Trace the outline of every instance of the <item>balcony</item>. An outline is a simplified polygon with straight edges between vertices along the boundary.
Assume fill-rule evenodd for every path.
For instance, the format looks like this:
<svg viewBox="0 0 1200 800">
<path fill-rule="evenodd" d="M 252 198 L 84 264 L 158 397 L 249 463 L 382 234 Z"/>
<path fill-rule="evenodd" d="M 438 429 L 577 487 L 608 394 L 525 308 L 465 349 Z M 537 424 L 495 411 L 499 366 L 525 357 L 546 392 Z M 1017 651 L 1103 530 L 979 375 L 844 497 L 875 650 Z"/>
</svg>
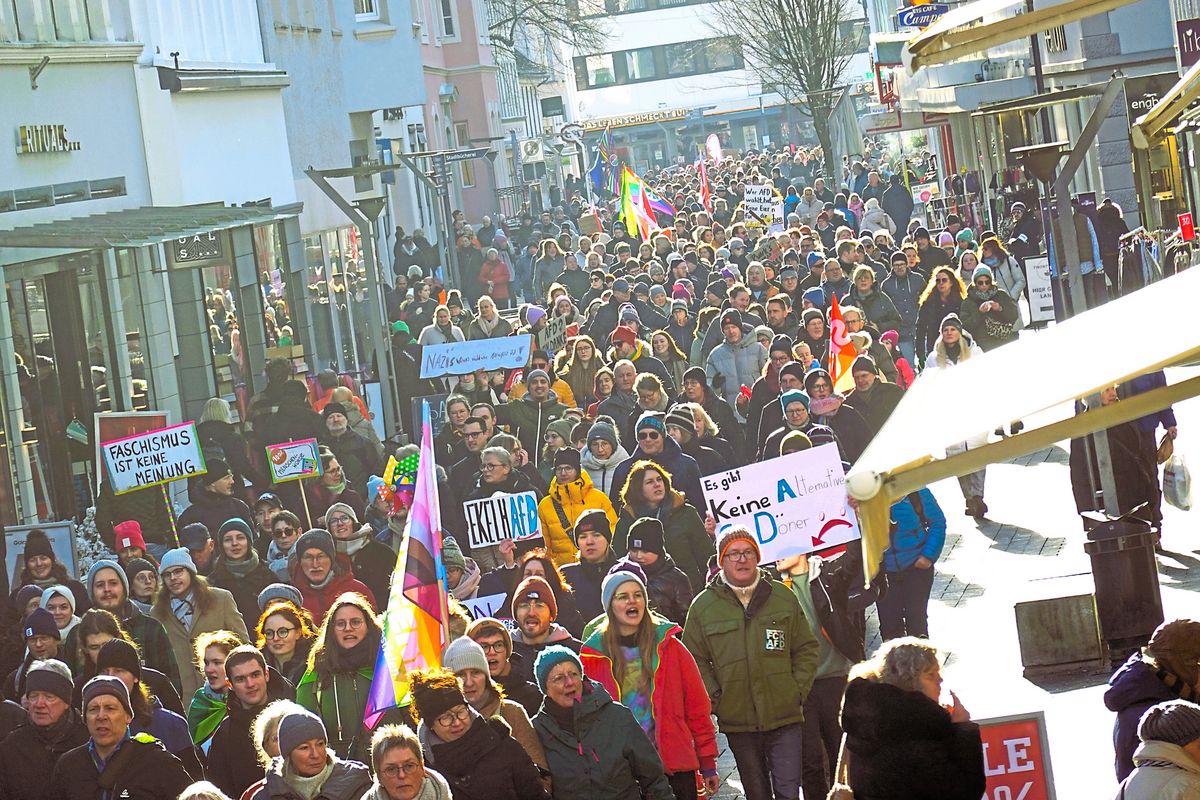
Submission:
<svg viewBox="0 0 1200 800">
<path fill-rule="evenodd" d="M 87 43 L 130 43 L 134 41 L 128 10 L 128 3 L 122 0 L 0 0 L 0 45 L 65 45 Z"/>
</svg>

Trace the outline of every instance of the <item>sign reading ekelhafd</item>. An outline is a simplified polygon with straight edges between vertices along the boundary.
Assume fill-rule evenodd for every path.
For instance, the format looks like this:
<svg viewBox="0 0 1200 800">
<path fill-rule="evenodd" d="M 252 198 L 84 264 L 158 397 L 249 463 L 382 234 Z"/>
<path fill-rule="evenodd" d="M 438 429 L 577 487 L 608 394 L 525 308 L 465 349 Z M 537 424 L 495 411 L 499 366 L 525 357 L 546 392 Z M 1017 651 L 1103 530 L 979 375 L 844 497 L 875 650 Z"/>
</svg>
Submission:
<svg viewBox="0 0 1200 800">
<path fill-rule="evenodd" d="M 498 492 L 490 497 L 465 502 L 463 506 L 468 528 L 469 546 L 473 548 L 496 545 L 507 539 L 519 541 L 535 538 L 541 536 L 536 495 L 532 492 L 508 494 Z"/>
<path fill-rule="evenodd" d="M 101 453 L 114 494 L 118 495 L 138 489 L 203 474 L 207 471 L 194 422 L 188 422 L 102 443 Z"/>
<path fill-rule="evenodd" d="M 704 477 L 702 483 L 708 510 L 715 517 L 718 533 L 733 524 L 747 527 L 759 542 L 763 564 L 824 549 L 861 538 L 856 518 L 848 506 L 844 471 L 836 444 L 825 445 Z"/>
<path fill-rule="evenodd" d="M 462 375 L 478 370 L 514 369 L 524 366 L 528 360 L 531 346 L 531 334 L 423 346 L 421 356 L 421 379 L 425 379 L 453 375 Z"/>
</svg>

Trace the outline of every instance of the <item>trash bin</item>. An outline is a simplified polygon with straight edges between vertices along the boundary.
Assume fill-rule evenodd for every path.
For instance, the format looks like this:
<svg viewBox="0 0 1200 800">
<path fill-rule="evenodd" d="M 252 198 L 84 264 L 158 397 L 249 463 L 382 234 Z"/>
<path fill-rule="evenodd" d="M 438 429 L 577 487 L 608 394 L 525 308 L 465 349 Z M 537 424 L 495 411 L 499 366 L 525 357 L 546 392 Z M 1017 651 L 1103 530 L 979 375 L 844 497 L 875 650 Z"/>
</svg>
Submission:
<svg viewBox="0 0 1200 800">
<path fill-rule="evenodd" d="M 1087 540 L 1083 548 L 1090 558 L 1095 587 L 1095 600 L 1101 633 L 1114 666 L 1120 664 L 1131 653 L 1148 642 L 1151 634 L 1164 619 L 1154 544 L 1154 534 L 1148 522 L 1129 516 L 1113 518 L 1098 512 L 1083 513 Z"/>
</svg>

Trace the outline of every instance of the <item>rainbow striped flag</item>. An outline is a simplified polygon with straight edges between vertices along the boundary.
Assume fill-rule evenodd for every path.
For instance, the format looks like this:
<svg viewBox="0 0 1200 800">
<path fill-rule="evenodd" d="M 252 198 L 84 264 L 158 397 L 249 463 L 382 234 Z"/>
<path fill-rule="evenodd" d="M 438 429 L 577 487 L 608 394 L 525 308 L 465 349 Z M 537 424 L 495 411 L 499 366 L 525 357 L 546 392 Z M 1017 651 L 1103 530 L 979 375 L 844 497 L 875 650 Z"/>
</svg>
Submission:
<svg viewBox="0 0 1200 800">
<path fill-rule="evenodd" d="M 607 126 L 601 136 L 597 145 L 597 151 L 606 171 L 603 180 L 603 189 L 608 191 L 612 195 L 618 195 L 621 190 L 621 177 L 619 160 L 613 140 L 611 126 Z M 597 186 L 599 192 L 601 187 Z"/>
<path fill-rule="evenodd" d="M 440 665 L 441 654 L 447 639 L 447 611 L 446 576 L 441 554 L 442 535 L 429 406 L 423 402 L 422 435 L 415 491 L 394 573 L 383 623 L 383 634 L 372 683 L 364 711 L 364 723 L 368 729 L 373 729 L 388 709 L 409 704 L 410 673 L 416 669 Z"/>
<path fill-rule="evenodd" d="M 620 215 L 626 225 L 629 235 L 633 237 L 640 237 L 642 241 L 649 241 L 650 233 L 657 224 L 652 214 L 648 212 L 644 204 L 645 198 L 642 180 L 626 165 L 622 171 L 621 188 Z"/>
</svg>

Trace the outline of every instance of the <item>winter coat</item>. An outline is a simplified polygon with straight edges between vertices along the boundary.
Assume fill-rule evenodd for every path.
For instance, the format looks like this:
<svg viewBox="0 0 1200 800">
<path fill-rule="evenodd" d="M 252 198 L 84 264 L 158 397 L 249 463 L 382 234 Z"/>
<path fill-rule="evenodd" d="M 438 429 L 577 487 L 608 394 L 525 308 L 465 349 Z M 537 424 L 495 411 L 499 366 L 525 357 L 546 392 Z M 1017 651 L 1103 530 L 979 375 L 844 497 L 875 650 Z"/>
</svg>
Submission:
<svg viewBox="0 0 1200 800">
<path fill-rule="evenodd" d="M 864 319 L 880 333 L 889 330 L 895 330 L 899 331 L 903 321 L 900 314 L 889 296 L 875 286 L 868 294 L 862 295 L 855 286 L 848 292 L 843 302 L 843 306 L 855 306 L 862 311 Z M 878 340 L 878 336 L 872 336 L 873 343 Z"/>
<path fill-rule="evenodd" d="M 960 314 L 963 326 L 974 338 L 981 349 L 987 351 L 999 346 L 1016 340 L 1020 312 L 1016 301 L 1003 291 L 996 289 L 990 291 L 986 296 L 982 294 L 973 285 L 968 288 L 967 296 L 963 301 Z M 986 301 L 996 302 L 1001 308 L 980 313 L 979 306 Z"/>
<path fill-rule="evenodd" d="M 413 800 L 452 800 L 451 790 L 449 785 L 444 778 L 438 772 L 426 767 L 424 780 L 420 789 Z M 377 780 L 363 797 L 363 800 L 391 800 L 390 796 Z"/>
<path fill-rule="evenodd" d="M 1152 453 L 1149 458 L 1141 444 L 1141 435 L 1134 423 L 1125 422 L 1106 429 L 1116 490 L 1117 509 L 1109 509 L 1118 514 L 1127 514 L 1143 503 L 1147 504 L 1137 512 L 1136 516 L 1153 524 L 1161 523 L 1161 512 L 1158 506 L 1159 495 L 1157 466 Z M 1070 446 L 1069 463 L 1071 484 L 1078 512 L 1096 510 L 1103 505 L 1097 494 L 1102 487 L 1093 436 L 1086 437 L 1091 447 L 1084 447 L 1085 439 L 1072 439 Z"/>
<path fill-rule="evenodd" d="M 309 667 L 296 687 L 296 702 L 321 717 L 326 729 L 329 746 L 336 752 L 348 758 L 363 761 L 370 757 L 370 732 L 365 729 L 363 715 L 374 674 L 374 659 L 369 663 L 354 671 L 331 673 L 321 672 Z"/>
<path fill-rule="evenodd" d="M 872 199 L 866 201 L 865 210 L 860 225 L 860 230 L 873 234 L 882 230 L 894 237 L 896 233 L 896 223 L 879 204 L 877 200 Z"/>
<path fill-rule="evenodd" d="M 498 338 L 510 335 L 513 331 L 511 324 L 502 317 L 497 316 L 496 325 L 492 330 L 490 334 L 486 332 L 483 327 L 483 322 L 481 318 L 477 318 L 470 323 L 466 332 L 466 336 L 467 340 L 479 340 L 489 338 Z"/>
<path fill-rule="evenodd" d="M 345 760 L 333 756 L 333 766 L 329 776 L 313 800 L 360 800 L 373 785 L 370 771 L 366 765 L 355 760 Z M 287 780 L 284 774 L 285 759 L 276 757 L 268 768 L 264 779 L 249 790 L 249 800 L 303 800 L 302 796 Z"/>
<path fill-rule="evenodd" d="M 594 488 L 611 497 L 613 486 L 613 479 L 617 468 L 621 463 L 629 458 L 629 454 L 622 445 L 618 444 L 613 453 L 606 459 L 601 460 L 592 453 L 590 449 L 583 450 L 581 454 L 581 465 L 583 470 L 590 478 Z"/>
<path fill-rule="evenodd" d="M 485 718 L 473 712 L 471 726 L 461 737 L 451 742 L 442 742 L 429 728 L 425 721 L 420 722 L 419 732 L 427 759 L 445 778 L 451 787 L 455 800 L 542 800 L 547 796 L 538 771 L 528 754 L 512 736 L 508 724 L 500 717 Z"/>
<path fill-rule="evenodd" d="M 564 417 L 568 409 L 558 398 L 554 391 L 550 391 L 546 399 L 541 402 L 528 395 L 520 399 L 503 404 L 496 409 L 496 419 L 499 424 L 509 426 L 514 434 L 531 455 L 533 467 L 539 467 L 542 456 L 542 443 L 549 423 Z"/>
<path fill-rule="evenodd" d="M 16 729 L 0 742 L 0 796 L 10 800 L 49 800 L 54 766 L 67 751 L 85 744 L 90 737 L 81 715 L 72 708 L 66 711 L 58 723 L 48 727 L 40 727 L 30 723 Z"/>
<path fill-rule="evenodd" d="M 802 706 L 812 686 L 820 648 L 795 596 L 785 585 L 773 580 L 762 570 L 749 604 L 745 608 L 719 572 L 693 602 L 684 626 L 683 642 L 695 658 L 723 732 L 766 732 L 803 721 Z"/>
<path fill-rule="evenodd" d="M 1123 780 L 1134 770 L 1134 755 L 1140 741 L 1137 732 L 1141 716 L 1152 706 L 1164 701 L 1177 699 L 1181 696 L 1167 684 L 1164 679 L 1173 679 L 1171 675 L 1145 659 L 1140 652 L 1134 652 L 1108 680 L 1109 687 L 1104 694 L 1104 702 L 1108 710 L 1117 714 L 1113 730 L 1113 740 L 1115 756 L 1115 771 L 1118 780 Z M 1195 702 L 1197 697 L 1184 697 Z"/>
<path fill-rule="evenodd" d="M 568 408 L 574 408 L 578 407 L 574 393 L 567 381 L 562 378 L 552 378 L 551 385 L 551 391 L 556 395 L 559 402 Z M 508 402 L 510 403 L 525 398 L 528 392 L 525 382 L 515 382 L 508 392 Z"/>
<path fill-rule="evenodd" d="M 668 554 L 664 557 L 660 557 L 654 564 L 642 566 L 647 579 L 647 592 L 650 607 L 663 618 L 681 625 L 695 595 L 691 581 L 685 573 L 677 567 L 672 556 Z"/>
<path fill-rule="evenodd" d="M 576 480 L 566 484 L 560 484 L 557 477 L 551 480 L 549 494 L 537 505 L 543 537 L 552 559 L 558 567 L 577 560 L 578 552 L 569 532 L 579 515 L 586 510 L 599 508 L 604 511 L 611 526 L 616 524 L 617 516 L 608 497 L 593 485 L 592 480 L 586 471 L 582 471 Z"/>
<path fill-rule="evenodd" d="M 465 341 L 464 333 L 457 327 L 450 323 L 449 330 L 441 329 L 436 322 L 428 325 L 421 329 L 417 337 L 418 344 L 425 346 L 460 342 Z"/>
<path fill-rule="evenodd" d="M 635 449 L 632 455 L 618 466 L 609 495 L 615 509 L 622 505 L 621 494 L 631 468 L 637 461 L 645 459 L 653 462 L 670 474 L 673 488 L 682 493 L 694 509 L 706 508 L 701 484 L 699 468 L 694 459 L 685 454 L 674 439 L 668 436 L 663 439 L 663 449 L 659 454 L 651 455 L 643 453 L 640 446 Z"/>
<path fill-rule="evenodd" d="M 254 522 L 251 512 L 246 503 L 234 496 L 220 495 L 203 489 L 197 490 L 198 483 L 194 483 L 192 489 L 194 499 L 192 503 L 178 518 L 177 529 L 181 530 L 188 525 L 197 522 L 204 524 L 211 535 L 215 535 L 222 524 L 231 519 L 240 518 L 253 528 Z"/>
<path fill-rule="evenodd" d="M 656 642 L 651 695 L 651 714 L 654 725 L 654 744 L 667 773 L 702 771 L 710 775 L 716 772 L 717 747 L 708 694 L 694 659 L 678 638 L 682 628 L 673 622 L 656 621 Z M 622 696 L 614 676 L 611 655 L 606 651 L 602 633 L 598 631 L 590 636 L 580 651 L 586 676 L 599 684 L 614 698 Z"/>
<path fill-rule="evenodd" d="M 479 280 L 480 288 L 494 300 L 501 301 L 507 301 L 510 297 L 510 284 L 512 276 L 507 264 L 502 258 L 483 261 L 479 273 Z M 492 288 L 488 291 L 488 282 L 492 283 Z"/>
<path fill-rule="evenodd" d="M 617 431 L 622 449 L 626 450 L 637 445 L 632 424 L 629 419 L 635 410 L 639 408 L 637 395 L 633 392 L 625 393 L 615 389 L 612 393 L 597 405 L 597 415 L 610 416 L 617 424 Z M 610 487 L 609 494 L 611 499 L 612 491 Z"/>
<path fill-rule="evenodd" d="M 175 653 L 164 627 L 157 619 L 140 611 L 131 601 L 126 601 L 124 609 L 118 614 L 123 626 L 139 647 L 144 667 L 156 670 L 166 676 L 178 692 L 181 681 Z M 63 658 L 71 668 L 76 680 L 78 689 L 82 688 L 79 678 L 81 673 L 80 666 L 86 663 L 81 644 L 78 640 L 79 629 L 77 625 L 68 636 L 63 646 Z M 192 664 L 190 654 L 185 664 Z"/>
<path fill-rule="evenodd" d="M 389 546 L 372 538 L 368 530 L 361 547 L 350 557 L 354 576 L 367 587 L 374 600 L 371 604 L 376 611 L 384 611 L 390 592 L 391 579 L 396 567 L 397 555 Z"/>
<path fill-rule="evenodd" d="M 927 297 L 924 303 L 919 306 L 916 330 L 916 353 L 921 354 L 931 353 L 941 333 L 941 322 L 950 313 L 960 314 L 964 302 L 953 287 L 945 302 L 941 300 L 936 290 Z"/>
<path fill-rule="evenodd" d="M 624 505 L 613 536 L 612 549 L 620 557 L 628 551 L 628 531 L 637 519 L 644 516 L 654 516 L 662 522 L 664 529 L 664 548 L 676 567 L 687 576 L 690 586 L 703 586 L 708 573 L 708 560 L 715 552 L 714 542 L 705 529 L 703 520 L 695 508 L 677 491 L 673 491 L 664 500 L 657 510 L 651 511 L 639 505 L 635 507 Z"/>
<path fill-rule="evenodd" d="M 261 561 L 256 567 L 244 576 L 237 576 L 229 570 L 226 560 L 222 555 L 217 561 L 208 579 L 211 584 L 227 591 L 233 596 L 235 603 L 248 631 L 255 628 L 261 614 L 258 604 L 258 595 L 267 586 L 280 580 L 266 562 Z"/>
<path fill-rule="evenodd" d="M 350 561 L 345 555 L 338 553 L 333 568 L 339 573 L 324 587 L 320 589 L 313 588 L 301 568 L 301 564 L 298 558 L 291 568 L 291 584 L 300 590 L 303 600 L 302 606 L 308 610 L 315 620 L 323 620 L 338 596 L 345 592 L 358 592 L 366 598 L 373 608 L 376 607 L 376 600 L 373 593 L 365 584 L 354 577 Z"/>
<path fill-rule="evenodd" d="M 642 340 L 638 340 L 636 350 L 630 359 L 638 373 L 650 373 L 656 375 L 661 381 L 668 396 L 675 391 L 675 386 L 671 372 L 663 362 L 652 354 L 650 346 Z"/>
<path fill-rule="evenodd" d="M 202 633 L 221 630 L 233 632 L 242 641 L 249 641 L 247 627 L 232 594 L 225 590 L 214 586 L 209 586 L 208 590 L 211 597 L 211 606 L 202 612 L 197 606 L 191 630 L 185 630 L 183 625 L 169 607 L 162 611 L 156 603 L 150 614 L 164 627 L 176 662 L 180 667 L 181 696 L 190 698 L 201 685 L 202 677 L 193 660 L 193 640 Z"/>
<path fill-rule="evenodd" d="M 1192 800 L 1200 796 L 1200 764 L 1179 745 L 1153 740 L 1143 742 L 1134 754 L 1134 761 L 1138 766 L 1123 786 L 1118 800 Z"/>
<path fill-rule="evenodd" d="M 365 494 L 367 479 L 373 475 L 382 475 L 384 463 L 378 452 L 369 440 L 347 428 L 345 433 L 336 437 L 327 432 L 319 438 L 320 444 L 330 447 L 343 469 L 345 481 L 350 488 L 360 495 Z M 356 509 L 360 516 L 363 509 Z"/>
<path fill-rule="evenodd" d="M 110 758 L 105 770 L 106 781 L 113 782 L 109 797 L 122 800 L 173 800 L 193 782 L 178 758 L 168 752 L 158 740 L 148 734 L 137 734 L 126 740 Z M 89 750 L 90 740 L 64 753 L 54 766 L 49 795 L 57 800 L 95 800 L 101 796 L 99 781 L 100 776 Z M 109 768 L 116 766 L 113 773 Z"/>
<path fill-rule="evenodd" d="M 536 303 L 543 300 L 547 297 L 549 287 L 553 280 L 565 267 L 565 257 L 561 253 L 548 258 L 540 256 L 533 261 L 533 297 L 530 301 Z"/>
<path fill-rule="evenodd" d="M 705 368 L 708 383 L 732 406 L 736 409 L 736 402 L 741 386 L 751 387 L 760 376 L 768 358 L 767 350 L 757 340 L 753 333 L 753 329 L 743 325 L 744 334 L 741 340 L 735 344 L 724 341 L 713 349 L 708 358 Z"/>
<path fill-rule="evenodd" d="M 1024 273 L 1014 257 L 1010 255 L 1004 262 L 991 268 L 993 272 L 993 278 L 996 286 L 1006 293 L 1015 301 L 1020 299 L 1026 287 L 1027 283 Z"/>
<path fill-rule="evenodd" d="M 809 225 L 810 227 L 816 224 L 816 217 L 823 210 L 824 202 L 814 194 L 810 203 L 802 194 L 796 206 L 795 212 L 799 215 L 801 225 Z"/>
<path fill-rule="evenodd" d="M 868 392 L 864 393 L 858 389 L 852 390 L 846 394 L 846 402 L 854 407 L 863 417 L 866 422 L 868 437 L 872 438 L 878 434 L 903 397 L 904 391 L 894 383 L 889 383 L 877 378 Z"/>
<path fill-rule="evenodd" d="M 509 726 L 511 736 L 523 748 L 538 770 L 548 774 L 549 768 L 544 749 L 532 726 L 528 712 L 520 702 L 507 698 L 501 698 L 498 691 L 489 691 L 488 695 L 491 699 L 484 705 L 477 709 L 484 718 L 500 718 Z"/>
<path fill-rule="evenodd" d="M 553 778 L 555 800 L 674 800 L 674 795 L 660 759 L 652 744 L 627 707 L 615 702 L 604 686 L 585 678 L 583 695 L 573 709 L 573 731 L 565 730 L 547 710 L 545 704 L 532 722 L 546 750 Z"/>
<path fill-rule="evenodd" d="M 231 798 L 240 797 L 245 790 L 263 777 L 263 768 L 259 763 L 252 737 L 252 728 L 255 719 L 267 704 L 276 700 L 293 698 L 294 690 L 277 671 L 268 667 L 267 699 L 263 707 L 247 708 L 237 698 L 233 691 L 229 693 L 227 714 L 213 734 L 208 752 L 207 778 Z"/>
<path fill-rule="evenodd" d="M 902 498 L 891 506 L 890 513 L 891 526 L 890 543 L 883 555 L 883 567 L 886 572 L 895 573 L 909 568 L 922 556 L 933 562 L 937 561 L 944 545 L 947 523 L 945 516 L 932 493 L 926 487 L 916 491 L 920 498 L 924 520 L 919 517 L 908 496 Z"/>
<path fill-rule="evenodd" d="M 566 287 L 570 296 L 577 304 L 588 290 L 590 285 L 590 273 L 582 268 L 570 269 L 565 268 L 554 278 L 554 282 Z M 583 259 L 576 258 L 576 264 L 583 263 Z"/>
<path fill-rule="evenodd" d="M 884 192 L 880 204 L 883 209 L 895 223 L 898 231 L 906 230 L 914 208 L 914 204 L 910 190 L 901 181 L 892 183 Z"/>
<path fill-rule="evenodd" d="M 561 570 L 563 577 L 574 589 L 576 606 L 583 620 L 590 621 L 605 612 L 601 602 L 601 590 L 602 582 L 608 571 L 616 562 L 616 556 L 610 548 L 604 561 L 599 564 L 593 564 L 581 561 L 563 566 Z"/>
<path fill-rule="evenodd" d="M 900 321 L 895 329 L 902 339 L 912 337 L 915 333 L 919 310 L 918 300 L 925 287 L 925 278 L 919 273 L 910 270 L 902 277 L 892 273 L 881 284 L 880 289 L 892 302 Z M 880 333 L 886 332 L 887 328 L 880 328 Z"/>
<path fill-rule="evenodd" d="M 731 462 L 726 460 L 715 450 L 709 445 L 710 439 L 703 440 L 693 437 L 681 445 L 681 450 L 687 455 L 695 460 L 702 476 L 707 476 L 727 470 Z"/>
<path fill-rule="evenodd" d="M 846 737 L 849 766 L 849 784 L 858 799 L 887 798 L 891 800 L 978 800 L 986 788 L 979 726 L 971 722 L 954 723 L 946 710 L 920 692 L 909 691 L 887 684 L 860 678 L 851 681 L 846 689 L 841 718 Z"/>
</svg>

